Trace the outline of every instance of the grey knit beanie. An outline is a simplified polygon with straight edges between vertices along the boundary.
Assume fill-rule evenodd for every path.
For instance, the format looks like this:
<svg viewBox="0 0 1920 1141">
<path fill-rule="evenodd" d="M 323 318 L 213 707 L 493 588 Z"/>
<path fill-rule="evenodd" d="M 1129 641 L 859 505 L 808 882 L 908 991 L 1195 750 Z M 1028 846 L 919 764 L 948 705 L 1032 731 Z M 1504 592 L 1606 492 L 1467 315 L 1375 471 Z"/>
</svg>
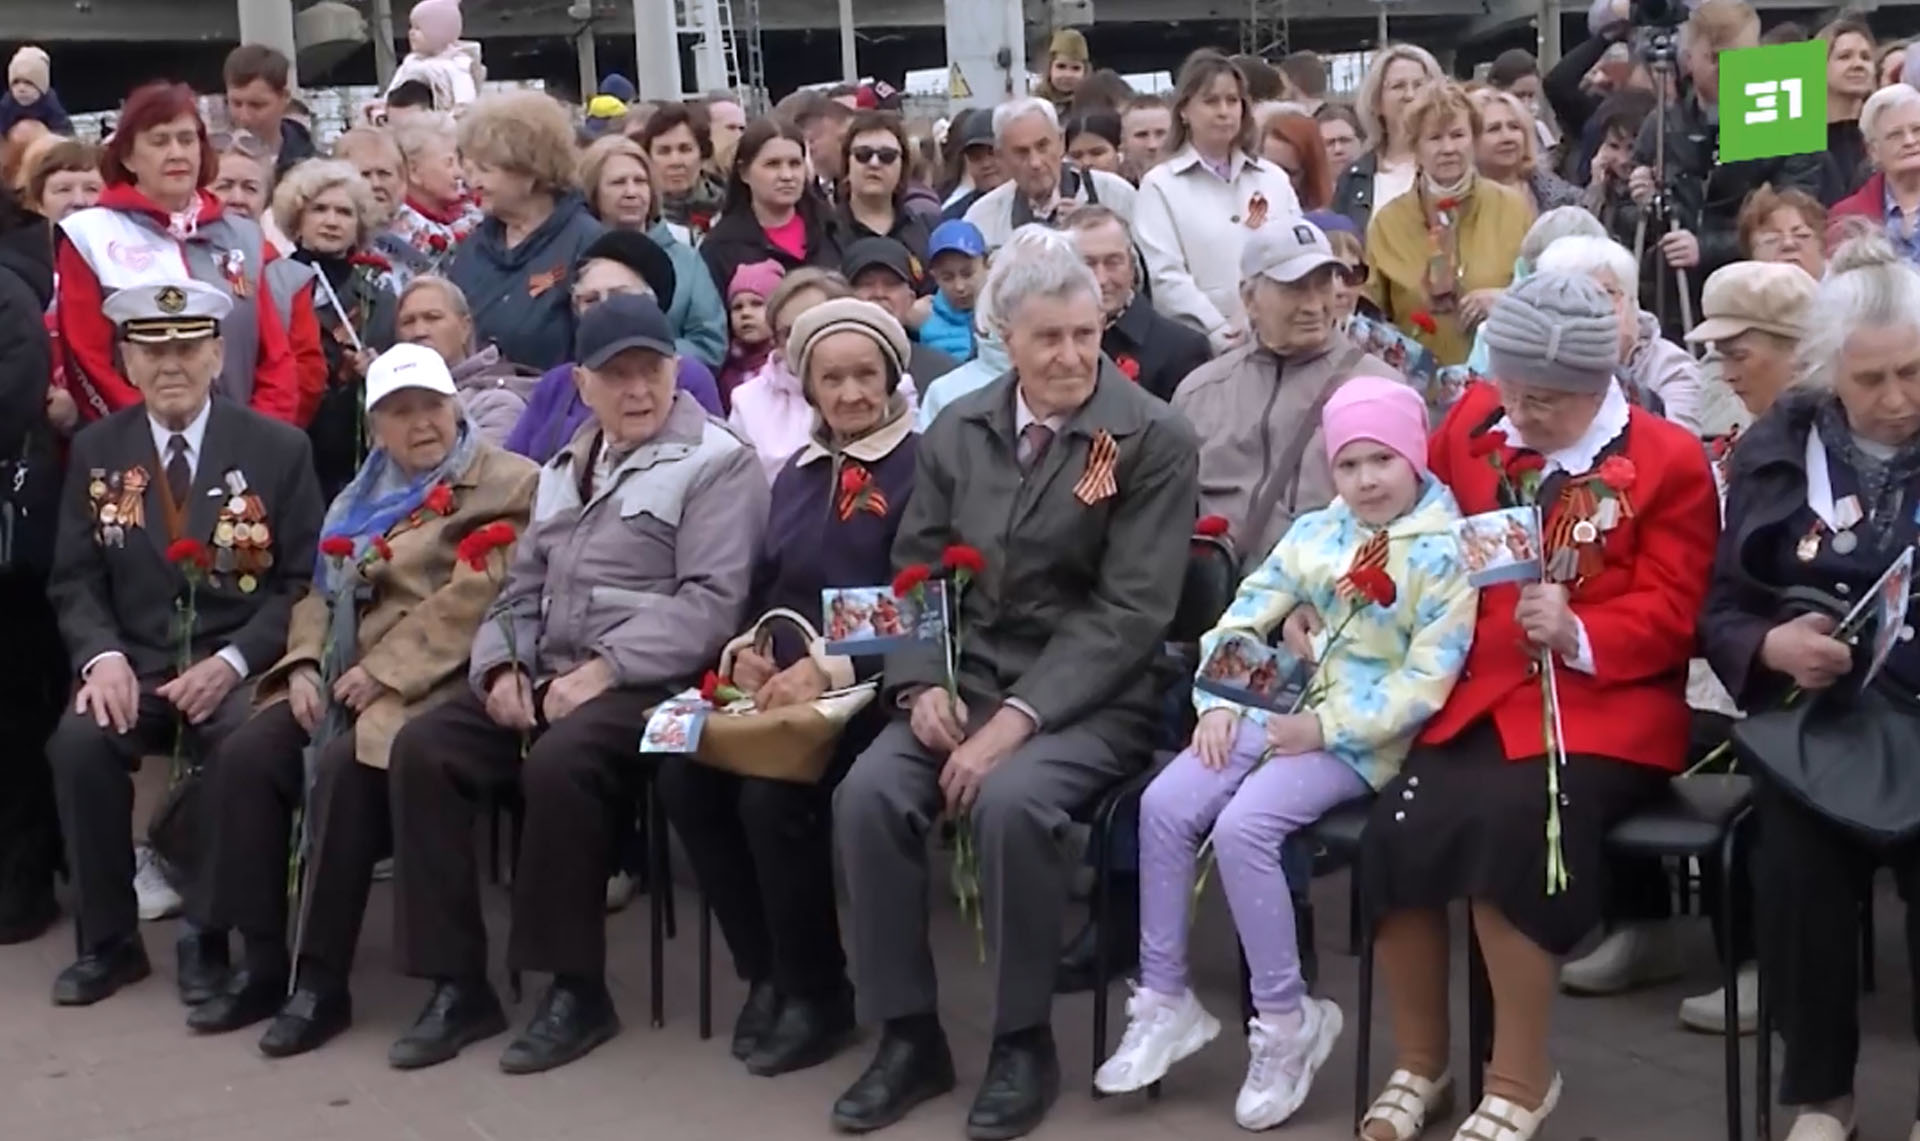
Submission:
<svg viewBox="0 0 1920 1141">
<path fill-rule="evenodd" d="M 1489 365 L 1494 379 L 1572 392 L 1604 392 L 1619 361 L 1619 324 L 1614 304 L 1600 286 L 1585 276 L 1541 272 L 1513 286 L 1495 302 L 1484 326 Z"/>
<path fill-rule="evenodd" d="M 829 300 L 807 310 L 797 318 L 790 332 L 785 354 L 790 366 L 801 381 L 805 393 L 809 364 L 815 346 L 828 335 L 840 332 L 855 332 L 867 337 L 879 348 L 892 373 L 891 392 L 907 369 L 911 351 L 911 343 L 903 327 L 889 312 L 874 303 L 848 297 Z"/>
</svg>

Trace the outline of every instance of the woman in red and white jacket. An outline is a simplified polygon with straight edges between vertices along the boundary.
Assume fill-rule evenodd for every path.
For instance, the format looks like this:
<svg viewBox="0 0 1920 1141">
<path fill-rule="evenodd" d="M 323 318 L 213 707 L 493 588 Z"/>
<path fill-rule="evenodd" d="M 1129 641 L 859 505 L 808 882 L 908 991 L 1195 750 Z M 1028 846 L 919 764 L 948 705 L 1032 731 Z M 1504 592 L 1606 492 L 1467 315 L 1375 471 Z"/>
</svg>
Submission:
<svg viewBox="0 0 1920 1141">
<path fill-rule="evenodd" d="M 139 402 L 139 394 L 118 369 L 113 328 L 101 311 L 105 298 L 123 288 L 190 278 L 225 290 L 237 303 L 222 327 L 226 359 L 215 389 L 220 395 L 283 421 L 295 422 L 301 398 L 287 329 L 263 283 L 262 269 L 273 256 L 255 222 L 229 213 L 207 189 L 218 165 L 189 87 L 156 82 L 137 89 L 127 101 L 101 163 L 107 186 L 97 206 L 67 216 L 56 228 L 57 325 L 67 380 L 84 420 L 90 421 Z"/>
</svg>

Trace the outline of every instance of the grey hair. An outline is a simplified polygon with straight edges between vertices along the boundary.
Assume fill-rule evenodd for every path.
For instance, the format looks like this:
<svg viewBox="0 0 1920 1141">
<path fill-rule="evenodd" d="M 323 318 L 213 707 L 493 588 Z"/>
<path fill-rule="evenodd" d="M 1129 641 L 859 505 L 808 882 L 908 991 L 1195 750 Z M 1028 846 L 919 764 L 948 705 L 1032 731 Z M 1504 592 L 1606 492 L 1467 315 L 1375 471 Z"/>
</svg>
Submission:
<svg viewBox="0 0 1920 1141">
<path fill-rule="evenodd" d="M 1862 135 L 1871 147 L 1876 141 L 1881 121 L 1890 111 L 1920 105 L 1920 91 L 1904 83 L 1896 83 L 1876 91 L 1866 101 L 1859 117 L 1859 127 Z"/>
<path fill-rule="evenodd" d="M 1581 235 L 1573 235 L 1556 240 L 1550 244 L 1534 264 L 1537 272 L 1589 276 L 1604 271 L 1612 277 L 1616 285 L 1637 307 L 1639 298 L 1639 278 L 1638 265 L 1631 252 L 1610 238 Z"/>
<path fill-rule="evenodd" d="M 1034 223 L 1020 227 L 995 255 L 977 304 L 980 328 L 992 330 L 1004 339 L 1013 315 L 1030 299 L 1038 297 L 1064 298 L 1083 293 L 1097 300 L 1101 294 L 1098 281 L 1079 253 L 1076 242 L 1069 234 Z"/>
<path fill-rule="evenodd" d="M 1060 123 L 1058 113 L 1053 103 L 1041 98 L 1028 96 L 997 105 L 993 110 L 991 124 L 996 148 L 1003 143 L 1006 130 L 1018 119 L 1031 115 L 1040 115 L 1056 133 L 1060 130 Z"/>
<path fill-rule="evenodd" d="M 412 278 L 398 296 L 396 304 L 396 312 L 403 307 L 411 296 L 424 289 L 437 289 L 458 317 L 471 321 L 470 305 L 461 288 L 447 277 L 435 274 L 422 274 Z"/>
<path fill-rule="evenodd" d="M 410 167 L 418 165 L 428 148 L 437 142 L 458 153 L 457 127 L 451 115 L 438 112 L 428 112 L 411 118 L 389 131 L 404 160 Z"/>
<path fill-rule="evenodd" d="M 1524 236 L 1518 252 L 1519 257 L 1536 268 L 1547 248 L 1561 239 L 1574 236 L 1607 237 L 1607 232 L 1603 224 L 1584 207 L 1568 205 L 1555 208 L 1542 213 L 1532 224 Z"/>
<path fill-rule="evenodd" d="M 1860 329 L 1920 325 L 1920 271 L 1904 259 L 1880 233 L 1868 233 L 1843 243 L 1830 258 L 1826 276 L 1821 280 L 1808 307 L 1804 334 L 1797 347 L 1795 364 L 1799 387 L 1831 388 L 1834 375 L 1849 338 Z"/>
</svg>

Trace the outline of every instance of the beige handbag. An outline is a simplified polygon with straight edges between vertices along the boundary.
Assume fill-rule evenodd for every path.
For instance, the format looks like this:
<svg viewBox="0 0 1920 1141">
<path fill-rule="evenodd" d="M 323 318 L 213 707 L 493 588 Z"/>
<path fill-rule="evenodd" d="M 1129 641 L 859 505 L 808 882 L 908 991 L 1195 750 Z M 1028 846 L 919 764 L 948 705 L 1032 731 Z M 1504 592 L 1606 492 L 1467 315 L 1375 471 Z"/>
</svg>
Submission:
<svg viewBox="0 0 1920 1141">
<path fill-rule="evenodd" d="M 749 701 L 736 702 L 732 709 L 717 709 L 706 719 L 694 757 L 697 761 L 740 776 L 810 784 L 819 782 L 831 761 L 841 732 L 850 720 L 874 700 L 879 685 L 875 680 L 828 692 L 808 703 L 764 711 L 753 708 Z M 762 645 L 772 623 L 789 621 L 805 635 L 809 655 L 825 669 L 825 642 L 811 622 L 791 609 L 777 608 L 764 614 L 750 630 L 729 642 L 722 652 L 718 670 L 722 677 L 730 676 L 734 659 L 741 650 Z"/>
</svg>

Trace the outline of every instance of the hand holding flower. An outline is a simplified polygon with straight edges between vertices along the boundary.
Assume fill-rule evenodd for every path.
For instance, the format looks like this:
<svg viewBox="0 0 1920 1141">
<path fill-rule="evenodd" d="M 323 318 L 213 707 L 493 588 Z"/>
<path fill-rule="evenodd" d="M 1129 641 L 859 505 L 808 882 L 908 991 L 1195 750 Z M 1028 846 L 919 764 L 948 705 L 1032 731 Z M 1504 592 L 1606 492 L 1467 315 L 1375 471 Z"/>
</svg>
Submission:
<svg viewBox="0 0 1920 1141">
<path fill-rule="evenodd" d="M 1557 583 L 1529 583 L 1521 588 L 1519 601 L 1515 611 L 1515 619 L 1530 642 L 1538 648 L 1550 650 L 1564 658 L 1571 658 L 1579 654 L 1578 622 L 1570 608 L 1567 587 Z"/>
</svg>

